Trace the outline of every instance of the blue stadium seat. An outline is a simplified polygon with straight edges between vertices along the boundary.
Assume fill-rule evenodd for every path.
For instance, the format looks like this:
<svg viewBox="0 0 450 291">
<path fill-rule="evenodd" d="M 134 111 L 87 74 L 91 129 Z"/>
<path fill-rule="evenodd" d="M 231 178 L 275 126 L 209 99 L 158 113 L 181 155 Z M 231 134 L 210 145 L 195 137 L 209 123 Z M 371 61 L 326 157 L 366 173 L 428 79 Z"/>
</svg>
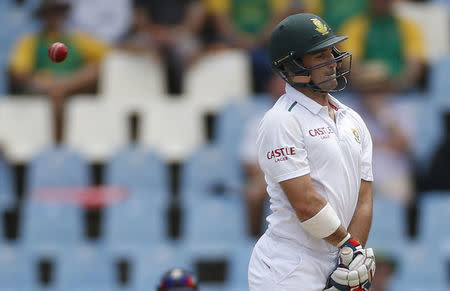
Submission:
<svg viewBox="0 0 450 291">
<path fill-rule="evenodd" d="M 214 129 L 214 140 L 227 154 L 233 158 L 238 158 L 238 154 L 244 135 L 245 126 L 248 121 L 255 117 L 262 117 L 272 104 L 273 100 L 269 96 L 261 95 L 259 96 L 253 96 L 252 99 L 239 102 L 234 102 L 228 105 L 218 113 Z"/>
<path fill-rule="evenodd" d="M 414 156 L 418 163 L 419 170 L 425 171 L 428 169 L 430 161 L 437 147 L 442 140 L 444 133 L 444 112 L 450 112 L 450 98 L 445 99 L 433 99 L 427 102 L 426 106 L 423 106 L 417 119 L 416 124 L 418 134 L 418 138 L 420 138 L 420 142 L 416 142 L 412 145 Z"/>
<path fill-rule="evenodd" d="M 192 267 L 189 263 L 186 251 L 185 250 L 184 245 L 178 245 L 177 243 L 165 242 L 166 243 L 159 244 L 149 248 L 142 248 L 139 252 L 134 254 L 134 261 L 133 272 L 131 279 L 130 290 L 144 291 L 145 290 L 155 290 L 163 274 L 174 267 L 178 267 L 192 271 Z"/>
<path fill-rule="evenodd" d="M 130 146 L 118 152 L 113 158 L 109 160 L 105 167 L 104 176 L 104 183 L 108 185 L 125 186 L 130 192 L 134 199 L 142 199 L 145 201 L 165 201 L 169 195 L 168 191 L 169 181 L 168 170 L 166 165 L 162 159 L 155 154 L 137 146 Z"/>
<path fill-rule="evenodd" d="M 130 199 L 119 203 L 110 205 L 104 208 L 104 213 L 102 221 L 102 231 L 103 229 L 102 241 L 109 247 L 114 247 L 119 245 L 133 247 L 152 245 L 165 240 L 167 233 L 167 204 L 155 201 Z"/>
<path fill-rule="evenodd" d="M 380 195 L 375 195 L 373 201 L 373 218 L 367 246 L 374 248 L 382 248 L 389 249 L 389 246 L 394 245 L 404 245 L 407 241 L 406 209 L 402 203 L 384 197 Z"/>
<path fill-rule="evenodd" d="M 20 220 L 20 233 L 19 240 L 25 249 L 36 251 L 53 251 L 57 254 L 64 252 L 67 247 L 71 247 L 83 241 L 84 229 L 82 213 L 81 209 L 77 206 L 58 203 L 44 202 L 33 199 L 24 201 L 22 212 L 22 216 Z"/>
<path fill-rule="evenodd" d="M 59 259 L 56 264 L 55 284 L 56 290 L 93 290 L 110 290 L 118 287 L 118 281 L 116 277 L 116 266 L 113 260 L 101 246 L 96 244 L 82 244 L 72 249 L 68 249 Z"/>
<path fill-rule="evenodd" d="M 248 267 L 250 259 L 255 243 L 254 241 L 249 240 L 239 244 L 234 247 L 232 256 L 231 256 L 229 269 L 230 275 L 227 281 L 227 290 L 249 290 L 248 281 Z"/>
<path fill-rule="evenodd" d="M 0 157 L 0 211 L 11 207 L 15 204 L 16 200 L 16 195 L 14 191 L 13 185 L 13 181 L 12 170 L 6 160 L 2 157 Z"/>
<path fill-rule="evenodd" d="M 26 186 L 26 193 L 27 197 L 31 196 L 32 192 L 40 188 L 55 187 L 82 187 L 90 184 L 90 170 L 86 161 L 78 154 L 64 147 L 54 147 L 40 153 L 30 162 L 25 182 Z"/>
<path fill-rule="evenodd" d="M 219 282 L 200 282 L 199 287 L 200 285 L 201 290 L 214 291 L 236 291 L 234 290 L 230 290 L 225 283 Z M 238 291 L 242 291 L 244 290 L 240 290 Z M 247 290 L 244 291 L 248 291 L 248 288 Z"/>
<path fill-rule="evenodd" d="M 405 247 L 397 248 L 399 261 L 398 273 L 393 282 L 392 290 L 396 291 L 407 290 L 445 290 L 445 266 L 444 258 L 438 255 L 437 251 L 428 245 L 424 244 L 418 244 L 414 242 L 409 244 Z"/>
<path fill-rule="evenodd" d="M 0 244 L 0 290 L 4 291 L 8 290 L 13 291 L 19 291 L 36 290 L 35 287 L 38 286 L 35 261 L 25 252 L 16 245 L 10 244 Z"/>
<path fill-rule="evenodd" d="M 196 274 L 199 276 L 203 274 L 206 277 L 209 271 L 207 268 L 209 264 L 220 264 L 225 263 L 224 269 L 225 281 L 217 281 L 213 280 L 209 281 L 199 278 L 200 284 L 200 290 L 223 291 L 228 291 L 228 286 L 227 282 L 232 277 L 231 262 L 235 249 L 241 242 L 230 239 L 225 241 L 206 241 L 202 242 L 195 240 L 185 240 L 183 239 L 179 241 L 182 246 L 183 258 L 185 258 L 189 269 L 195 272 L 203 272 Z M 210 273 L 210 275 L 215 276 L 220 275 L 216 273 Z"/>
<path fill-rule="evenodd" d="M 195 244 L 202 244 L 228 242 L 237 243 L 247 240 L 246 219 L 244 204 L 242 199 L 230 197 L 212 197 L 199 200 L 185 201 L 183 211 L 184 215 L 183 220 L 183 238 Z"/>
<path fill-rule="evenodd" d="M 0 98 L 4 98 L 5 94 L 9 93 L 8 92 L 8 84 L 7 75 L 4 69 L 3 71 L 0 71 Z M 8 63 L 8 56 L 7 52 L 8 48 L 7 46 L 3 44 L 4 45 L 0 45 L 0 67 L 5 68 L 7 67 Z"/>
<path fill-rule="evenodd" d="M 239 245 L 246 243 L 249 239 L 247 235 L 245 212 L 242 201 L 231 197 L 211 197 L 195 200 L 191 200 L 184 203 L 182 226 L 182 235 L 181 242 L 187 253 L 188 259 L 191 265 L 194 266 L 200 261 L 211 262 L 220 262 L 225 261 L 232 265 L 236 262 L 231 263 L 232 257 Z M 227 290 L 222 282 L 203 282 L 202 286 L 207 290 Z M 234 276 L 233 271 L 229 268 L 226 280 L 228 280 L 232 277 L 238 280 L 238 276 Z"/>
<path fill-rule="evenodd" d="M 422 194 L 419 201 L 419 239 L 422 244 L 437 247 L 440 242 L 450 239 L 450 228 L 449 224 L 450 220 L 450 192 L 430 192 Z"/>
<path fill-rule="evenodd" d="M 134 282 L 136 270 L 136 262 L 137 258 L 146 252 L 154 246 L 149 245 L 139 246 L 135 247 L 123 245 L 113 245 L 106 247 L 100 242 L 107 255 L 112 263 L 115 270 L 117 282 L 118 282 L 117 287 L 110 291 L 114 291 L 137 290 L 130 287 L 135 284 Z M 124 282 L 121 276 L 122 268 L 122 264 L 126 264 L 127 268 L 126 277 Z"/>
<path fill-rule="evenodd" d="M 215 146 L 210 145 L 200 149 L 188 158 L 181 167 L 180 180 L 180 185 L 181 199 L 184 200 L 199 199 L 199 198 L 216 196 L 220 194 L 225 194 L 230 196 L 237 195 L 241 196 L 242 184 L 242 175 L 239 167 L 236 163 L 232 163 L 221 149 Z"/>
<path fill-rule="evenodd" d="M 78 154 L 63 147 L 54 147 L 38 154 L 30 163 L 26 178 L 26 196 L 23 205 L 23 217 L 20 221 L 20 239 L 26 248 L 35 249 L 54 249 L 58 251 L 63 251 L 65 247 L 79 243 L 83 238 L 83 220 L 81 208 L 72 199 L 77 197 L 71 195 L 77 193 L 71 189 L 87 186 L 90 180 L 88 164 Z"/>
<path fill-rule="evenodd" d="M 448 99 L 450 92 L 450 84 L 448 81 L 448 77 L 450 73 L 450 56 L 440 58 L 435 61 L 431 63 L 430 70 L 430 78 L 429 76 L 430 83 L 429 85 L 432 97 L 436 99 Z"/>
</svg>

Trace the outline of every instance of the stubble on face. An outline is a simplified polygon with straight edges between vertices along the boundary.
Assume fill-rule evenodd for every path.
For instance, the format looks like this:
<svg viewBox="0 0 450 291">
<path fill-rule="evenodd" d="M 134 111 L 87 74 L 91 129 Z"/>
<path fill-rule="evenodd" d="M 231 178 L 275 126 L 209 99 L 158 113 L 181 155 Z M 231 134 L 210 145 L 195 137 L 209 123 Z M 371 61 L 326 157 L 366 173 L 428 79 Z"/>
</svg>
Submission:
<svg viewBox="0 0 450 291">
<path fill-rule="evenodd" d="M 323 90 L 332 90 L 336 88 L 338 84 L 336 77 L 336 63 L 331 64 L 312 70 L 311 75 L 311 81 L 317 85 Z M 305 64 L 309 67 L 314 67 L 334 59 L 331 48 L 317 53 L 305 56 L 304 60 Z"/>
</svg>

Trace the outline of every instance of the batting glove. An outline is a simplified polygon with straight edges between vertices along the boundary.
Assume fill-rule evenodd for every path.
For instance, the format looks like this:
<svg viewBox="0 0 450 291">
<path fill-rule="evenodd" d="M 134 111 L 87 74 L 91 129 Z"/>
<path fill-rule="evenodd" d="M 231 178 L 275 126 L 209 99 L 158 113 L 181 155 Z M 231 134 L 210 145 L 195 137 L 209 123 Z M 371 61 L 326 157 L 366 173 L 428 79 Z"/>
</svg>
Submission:
<svg viewBox="0 0 450 291">
<path fill-rule="evenodd" d="M 335 291 L 339 290 L 344 291 L 348 290 L 355 291 L 359 290 L 366 291 L 370 290 L 371 285 L 375 272 L 375 259 L 373 251 L 371 248 L 363 249 L 360 242 L 353 238 L 349 238 L 340 248 L 340 254 L 337 268 L 328 278 L 326 286 L 324 290 L 331 291 Z M 347 249 L 344 254 L 343 249 Z"/>
<path fill-rule="evenodd" d="M 350 247 L 352 249 L 354 253 L 363 249 L 360 242 L 356 239 L 354 238 L 350 238 L 342 244 L 339 248 L 342 249 L 345 247 Z"/>
<path fill-rule="evenodd" d="M 348 268 L 351 272 L 353 271 L 357 271 L 361 290 L 370 290 L 371 284 L 374 277 L 375 272 L 376 268 L 375 259 L 374 253 L 372 248 L 363 249 L 358 251 L 354 253 L 354 257 L 350 264 L 349 263 Z"/>
<path fill-rule="evenodd" d="M 352 271 L 340 265 L 333 272 L 328 279 L 324 291 L 357 291 L 361 290 L 360 285 L 358 273 L 357 271 Z"/>
</svg>

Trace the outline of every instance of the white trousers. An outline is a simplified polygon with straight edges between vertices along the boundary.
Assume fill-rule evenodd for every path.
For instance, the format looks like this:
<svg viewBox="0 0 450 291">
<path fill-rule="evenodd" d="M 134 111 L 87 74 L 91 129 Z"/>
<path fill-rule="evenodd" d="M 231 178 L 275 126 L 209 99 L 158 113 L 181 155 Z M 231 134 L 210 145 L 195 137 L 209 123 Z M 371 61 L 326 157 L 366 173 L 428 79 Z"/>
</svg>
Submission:
<svg viewBox="0 0 450 291">
<path fill-rule="evenodd" d="M 336 267 L 337 253 L 322 253 L 308 249 L 288 240 L 278 238 L 266 233 L 260 238 L 255 247 L 252 254 L 249 265 L 248 276 L 250 291 L 322 291 L 325 286 L 327 278 Z"/>
</svg>

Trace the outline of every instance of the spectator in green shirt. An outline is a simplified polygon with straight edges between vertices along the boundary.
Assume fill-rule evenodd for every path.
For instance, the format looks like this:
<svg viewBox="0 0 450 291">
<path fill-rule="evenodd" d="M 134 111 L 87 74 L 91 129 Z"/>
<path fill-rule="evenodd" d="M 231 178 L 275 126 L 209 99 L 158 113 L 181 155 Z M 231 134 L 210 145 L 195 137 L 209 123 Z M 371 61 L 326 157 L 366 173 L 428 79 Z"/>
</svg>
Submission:
<svg viewBox="0 0 450 291">
<path fill-rule="evenodd" d="M 393 0 L 372 0 L 370 12 L 356 16 L 346 22 L 342 27 L 341 33 L 349 37 L 348 41 L 342 44 L 341 49 L 352 51 L 353 57 L 352 84 L 360 90 L 370 90 L 381 87 L 384 91 L 395 92 L 410 89 L 416 86 L 423 73 L 424 63 L 424 44 L 421 32 L 417 24 L 396 15 L 393 10 Z"/>
<path fill-rule="evenodd" d="M 11 82 L 11 93 L 42 95 L 48 96 L 52 102 L 55 121 L 55 137 L 57 141 L 61 141 L 62 135 L 63 110 L 66 98 L 74 94 L 95 92 L 101 59 L 106 53 L 108 49 L 107 45 L 93 37 L 81 32 L 69 31 L 64 30 L 64 24 L 70 5 L 56 0 L 43 0 L 34 14 L 42 23 L 42 30 L 19 37 L 11 53 L 8 71 Z M 67 59 L 60 63 L 54 63 L 48 58 L 47 53 L 48 47 L 56 41 L 65 43 L 69 52 Z"/>
</svg>

